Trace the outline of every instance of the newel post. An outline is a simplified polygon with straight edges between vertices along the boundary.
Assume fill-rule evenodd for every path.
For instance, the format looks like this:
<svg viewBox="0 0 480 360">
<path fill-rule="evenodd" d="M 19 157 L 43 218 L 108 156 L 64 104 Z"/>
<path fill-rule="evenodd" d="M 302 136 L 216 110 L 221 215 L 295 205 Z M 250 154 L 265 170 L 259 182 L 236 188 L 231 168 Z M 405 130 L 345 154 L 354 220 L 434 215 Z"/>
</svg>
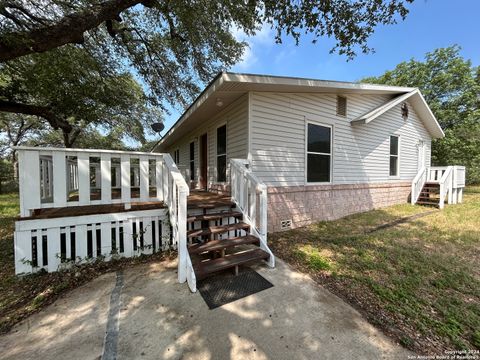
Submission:
<svg viewBox="0 0 480 360">
<path fill-rule="evenodd" d="M 178 252 L 179 256 L 178 265 L 178 281 L 183 284 L 187 279 L 187 221 L 186 223 L 187 215 L 187 204 L 188 188 L 181 186 L 178 189 L 178 199 L 177 220 Z"/>
</svg>

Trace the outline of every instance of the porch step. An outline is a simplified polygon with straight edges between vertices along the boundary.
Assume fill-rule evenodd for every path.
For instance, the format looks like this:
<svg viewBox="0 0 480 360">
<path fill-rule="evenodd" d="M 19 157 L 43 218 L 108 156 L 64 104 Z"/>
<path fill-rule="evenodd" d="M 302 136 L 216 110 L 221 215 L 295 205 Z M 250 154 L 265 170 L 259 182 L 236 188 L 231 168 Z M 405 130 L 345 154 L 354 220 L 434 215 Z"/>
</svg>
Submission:
<svg viewBox="0 0 480 360">
<path fill-rule="evenodd" d="M 250 225 L 243 222 L 238 223 L 218 226 L 212 226 L 207 228 L 195 230 L 191 230 L 187 231 L 187 236 L 188 238 L 220 234 L 236 230 L 242 230 L 249 231 Z"/>
<path fill-rule="evenodd" d="M 214 240 L 200 244 L 195 244 L 188 247 L 189 253 L 192 254 L 198 254 L 209 251 L 216 251 L 241 245 L 254 244 L 259 245 L 259 239 L 251 234 L 246 236 L 238 237 L 221 240 Z"/>
<path fill-rule="evenodd" d="M 419 200 L 415 203 L 422 205 L 432 206 L 439 207 L 439 201 L 437 200 L 433 201 L 423 200 Z"/>
<path fill-rule="evenodd" d="M 220 219 L 233 217 L 234 218 L 240 218 L 244 215 L 240 212 L 236 211 L 227 211 L 223 212 L 220 212 L 208 214 L 200 215 L 188 215 L 187 219 L 187 223 L 189 223 L 199 221 L 211 221 L 218 220 Z"/>
<path fill-rule="evenodd" d="M 263 260 L 269 258 L 269 254 L 261 249 L 254 249 L 232 254 L 219 258 L 211 260 L 207 260 L 193 265 L 195 273 L 197 279 L 201 279 L 207 276 L 212 273 L 227 269 L 250 262 Z"/>
</svg>

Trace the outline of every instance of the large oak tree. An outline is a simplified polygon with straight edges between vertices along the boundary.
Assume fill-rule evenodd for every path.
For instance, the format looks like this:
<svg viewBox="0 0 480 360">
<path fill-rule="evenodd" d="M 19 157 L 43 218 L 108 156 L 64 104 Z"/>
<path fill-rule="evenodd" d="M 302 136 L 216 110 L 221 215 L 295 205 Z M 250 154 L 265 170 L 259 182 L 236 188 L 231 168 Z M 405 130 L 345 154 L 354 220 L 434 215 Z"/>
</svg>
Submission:
<svg viewBox="0 0 480 360">
<path fill-rule="evenodd" d="M 110 82 L 126 80 L 125 74 L 130 73 L 142 84 L 143 95 L 149 104 L 143 108 L 148 110 L 152 107 L 165 111 L 172 105 L 186 106 L 199 91 L 199 84 L 207 82 L 219 71 L 230 67 L 240 59 L 246 44 L 234 38 L 234 30 L 240 30 L 251 36 L 262 26 L 269 26 L 275 30 L 277 43 L 289 35 L 298 42 L 303 34 L 309 34 L 313 42 L 322 37 L 335 38 L 336 44 L 332 50 L 351 58 L 359 51 L 367 52 L 371 50 L 367 44 L 368 39 L 378 25 L 392 24 L 408 14 L 406 4 L 414 0 L 305 0 L 301 1 L 271 0 L 199 0 L 195 1 L 177 0 L 6 0 L 0 2 L 0 71 L 4 77 L 0 79 L 0 111 L 34 115 L 45 119 L 53 128 L 60 129 L 67 138 L 65 144 L 71 143 L 70 138 L 88 122 L 103 121 L 106 116 L 86 116 L 93 103 L 86 91 L 95 91 L 95 85 L 104 86 L 106 96 Z M 87 96 L 79 96 L 74 106 L 63 106 L 66 81 L 57 89 L 55 83 L 65 75 L 70 82 L 79 82 L 77 75 L 79 68 L 99 74 L 91 60 L 95 60 L 108 75 L 105 81 L 97 81 L 89 85 L 84 81 L 77 85 L 77 92 Z M 41 78 L 30 77 L 33 69 L 48 65 L 48 61 L 53 61 L 61 73 Z M 72 62 L 66 67 L 54 61 L 58 57 Z M 107 105 L 108 101 L 105 95 L 98 103 Z M 51 96 L 44 96 L 46 87 L 52 90 Z M 85 64 L 77 60 L 83 57 L 88 60 Z M 86 111 L 76 114 L 77 106 Z M 115 99 L 117 95 L 112 89 L 110 96 Z M 108 108 L 99 106 L 99 112 Z M 73 76 L 65 72 L 73 70 Z M 24 76 L 23 70 L 30 76 Z"/>
</svg>

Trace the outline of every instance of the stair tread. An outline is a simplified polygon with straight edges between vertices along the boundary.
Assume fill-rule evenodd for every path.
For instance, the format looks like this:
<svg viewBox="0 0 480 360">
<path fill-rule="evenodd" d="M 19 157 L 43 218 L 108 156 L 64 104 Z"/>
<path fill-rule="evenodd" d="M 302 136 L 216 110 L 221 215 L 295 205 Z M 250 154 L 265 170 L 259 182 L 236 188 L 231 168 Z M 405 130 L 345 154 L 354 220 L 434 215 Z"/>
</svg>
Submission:
<svg viewBox="0 0 480 360">
<path fill-rule="evenodd" d="M 237 218 L 242 216 L 243 215 L 241 212 L 235 211 L 225 211 L 223 212 L 219 212 L 208 214 L 192 215 L 188 215 L 187 218 L 187 222 L 202 221 L 209 221 L 216 220 L 227 217 L 232 217 Z"/>
<path fill-rule="evenodd" d="M 223 249 L 240 245 L 255 244 L 259 244 L 259 239 L 252 235 L 246 235 L 246 236 L 231 238 L 220 240 L 214 240 L 200 244 L 191 245 L 188 249 L 190 254 L 197 254 L 208 251 L 215 251 Z"/>
<path fill-rule="evenodd" d="M 437 201 L 426 201 L 423 200 L 415 202 L 418 204 L 425 205 L 434 205 L 438 206 L 439 204 L 439 202 Z"/>
<path fill-rule="evenodd" d="M 187 231 L 187 237 L 195 237 L 208 235 L 215 234 L 219 234 L 234 230 L 248 230 L 251 226 L 243 222 L 239 222 L 239 223 L 223 225 L 216 226 L 212 226 L 207 228 Z"/>
<path fill-rule="evenodd" d="M 265 259 L 269 257 L 268 253 L 261 249 L 252 249 L 254 250 L 243 251 L 245 252 L 236 253 L 224 256 L 224 257 L 197 263 L 193 265 L 196 277 L 200 279 L 204 277 L 209 274 L 226 269 L 249 262 L 253 261 L 257 261 Z"/>
<path fill-rule="evenodd" d="M 188 203 L 187 206 L 188 209 L 213 209 L 219 207 L 234 207 L 235 203 L 232 201 L 204 201 L 206 202 L 202 202 Z"/>
</svg>

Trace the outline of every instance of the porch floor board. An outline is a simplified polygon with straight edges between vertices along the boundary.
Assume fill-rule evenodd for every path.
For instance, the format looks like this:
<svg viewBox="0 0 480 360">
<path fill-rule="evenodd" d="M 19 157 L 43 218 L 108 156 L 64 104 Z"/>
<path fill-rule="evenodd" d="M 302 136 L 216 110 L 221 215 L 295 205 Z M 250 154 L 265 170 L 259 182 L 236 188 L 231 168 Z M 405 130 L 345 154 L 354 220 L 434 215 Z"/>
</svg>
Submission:
<svg viewBox="0 0 480 360">
<path fill-rule="evenodd" d="M 77 206 L 52 208 L 36 209 L 31 217 L 22 217 L 17 220 L 22 220 L 45 219 L 66 217 L 79 216 L 126 212 L 133 211 L 137 211 L 161 209 L 165 207 L 164 202 L 138 202 L 132 203 L 130 209 L 125 209 L 124 203 Z"/>
<path fill-rule="evenodd" d="M 135 211 L 152 210 L 165 208 L 164 202 L 151 201 L 149 202 L 137 202 L 131 203 L 130 209 L 125 209 L 125 203 L 72 206 L 53 208 L 36 209 L 31 217 L 22 217 L 17 220 L 25 220 L 44 219 L 101 214 Z M 230 195 L 219 194 L 211 192 L 193 190 L 187 200 L 189 209 L 196 208 L 213 208 L 217 206 L 232 206 Z"/>
<path fill-rule="evenodd" d="M 189 195 L 187 200 L 189 209 L 200 208 L 212 208 L 224 206 L 232 206 L 233 204 L 230 194 L 219 194 L 212 192 L 197 190 L 192 190 Z"/>
</svg>

